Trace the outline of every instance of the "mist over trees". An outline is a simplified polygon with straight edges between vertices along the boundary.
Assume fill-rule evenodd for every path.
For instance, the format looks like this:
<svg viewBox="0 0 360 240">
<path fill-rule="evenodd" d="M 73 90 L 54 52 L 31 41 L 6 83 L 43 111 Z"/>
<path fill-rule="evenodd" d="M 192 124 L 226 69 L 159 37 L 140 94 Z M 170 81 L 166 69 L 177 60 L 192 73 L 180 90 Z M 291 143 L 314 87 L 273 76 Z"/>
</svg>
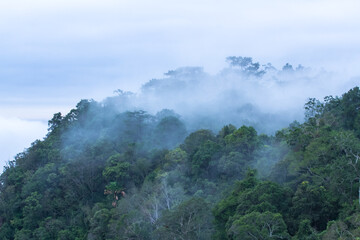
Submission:
<svg viewBox="0 0 360 240">
<path fill-rule="evenodd" d="M 116 96 L 108 98 L 103 102 L 116 105 L 120 112 L 125 111 L 144 110 L 154 115 L 163 109 L 171 109 L 181 116 L 188 129 L 192 131 L 202 128 L 210 129 L 216 132 L 225 125 L 231 123 L 237 126 L 248 125 L 255 127 L 260 133 L 273 134 L 278 130 L 285 127 L 294 120 L 303 122 L 303 105 L 308 97 L 316 97 L 321 98 L 331 94 L 340 94 L 356 85 L 357 79 L 343 80 L 344 76 L 338 76 L 334 73 L 308 68 L 301 65 L 293 66 L 288 63 L 278 69 L 270 63 L 262 64 L 249 57 L 241 57 L 231 56 L 226 59 L 228 66 L 214 75 L 208 74 L 202 67 L 181 67 L 164 73 L 164 78 L 152 79 L 144 84 L 139 92 L 135 93 L 119 90 L 115 92 Z"/>
<path fill-rule="evenodd" d="M 49 122 L 48 133 L 43 140 L 36 140 L 31 146 L 8 163 L 0 178 L 0 239 L 220 239 L 356 239 L 360 234 L 360 111 L 360 88 L 354 87 L 340 97 L 326 96 L 323 101 L 311 97 L 305 102 L 303 121 L 289 121 L 286 127 L 276 129 L 272 128 L 288 121 L 279 122 L 276 114 L 263 112 L 261 108 L 246 102 L 252 98 L 232 98 L 229 83 L 241 79 L 240 87 L 234 87 L 236 91 L 249 86 L 260 86 L 270 73 L 278 78 L 273 81 L 281 87 L 299 83 L 280 82 L 288 77 L 307 76 L 307 70 L 300 66 L 296 68 L 287 63 L 280 71 L 269 64 L 261 65 L 250 58 L 228 57 L 229 67 L 216 76 L 209 76 L 200 68 L 183 68 L 167 72 L 165 79 L 154 79 L 144 85 L 140 94 L 118 90 L 117 95 L 98 102 L 91 100 L 82 100 L 67 114 L 56 113 Z M 176 106 L 171 110 L 167 108 L 149 112 L 149 106 L 168 98 L 169 106 Z M 212 100 L 196 95 L 208 88 L 209 97 L 216 94 Z M 218 86 L 229 85 L 216 92 L 213 84 L 221 80 Z M 177 112 L 176 104 L 181 104 L 183 112 Z M 217 110 L 217 100 L 221 104 L 228 104 Z M 214 109 L 206 108 L 208 103 L 214 103 Z M 272 129 L 273 134 L 265 134 L 265 129 Z M 218 127 L 225 119 L 230 121 Z M 191 101 L 196 106 L 190 107 Z M 178 103 L 174 99 L 184 101 Z"/>
</svg>

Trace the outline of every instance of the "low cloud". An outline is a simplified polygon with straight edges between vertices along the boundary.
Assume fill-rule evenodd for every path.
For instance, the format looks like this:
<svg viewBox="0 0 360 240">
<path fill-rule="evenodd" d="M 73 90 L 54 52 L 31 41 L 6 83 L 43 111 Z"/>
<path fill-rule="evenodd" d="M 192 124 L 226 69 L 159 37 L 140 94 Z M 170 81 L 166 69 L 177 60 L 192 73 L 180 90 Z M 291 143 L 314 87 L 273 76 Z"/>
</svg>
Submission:
<svg viewBox="0 0 360 240">
<path fill-rule="evenodd" d="M 259 132 L 271 134 L 287 125 L 294 120 L 303 121 L 303 107 L 309 97 L 313 97 L 321 99 L 329 95 L 341 95 L 359 83 L 359 78 L 351 78 L 343 74 L 337 74 L 325 71 L 308 68 L 301 66 L 292 66 L 286 63 L 283 68 L 277 69 L 270 64 L 261 64 L 257 62 L 253 62 L 251 58 L 235 57 L 228 59 L 229 65 L 217 74 L 208 74 L 200 67 L 183 67 L 167 72 L 164 78 L 153 79 L 144 84 L 138 93 L 133 93 L 120 90 L 117 97 L 107 98 L 103 103 L 116 105 L 119 112 L 129 110 L 145 110 L 154 114 L 162 109 L 171 109 L 182 116 L 190 130 L 201 128 L 209 128 L 216 131 L 225 124 L 231 123 L 238 126 L 245 125 L 254 125 Z"/>
<path fill-rule="evenodd" d="M 0 173 L 9 160 L 13 160 L 17 153 L 22 152 L 25 148 L 30 147 L 31 143 L 38 139 L 42 139 L 46 135 L 47 129 L 47 123 L 40 121 L 32 121 L 24 120 L 17 118 L 9 118 L 0 116 Z"/>
</svg>

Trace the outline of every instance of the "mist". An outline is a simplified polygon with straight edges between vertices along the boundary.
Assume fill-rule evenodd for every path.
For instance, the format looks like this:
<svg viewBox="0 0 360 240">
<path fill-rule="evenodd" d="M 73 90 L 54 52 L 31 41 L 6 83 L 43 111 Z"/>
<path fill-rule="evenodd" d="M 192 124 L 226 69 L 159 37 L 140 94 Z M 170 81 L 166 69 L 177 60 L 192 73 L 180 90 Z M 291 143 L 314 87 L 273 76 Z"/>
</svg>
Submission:
<svg viewBox="0 0 360 240">
<path fill-rule="evenodd" d="M 0 167 L 1 171 L 8 161 L 12 161 L 17 153 L 22 152 L 27 147 L 36 139 L 41 139 L 45 136 L 47 128 L 46 122 L 38 121 L 28 121 L 16 118 L 6 118 L 0 116 L 0 160 Z"/>
<path fill-rule="evenodd" d="M 127 91 L 128 89 L 118 89 L 114 91 L 113 95 L 97 102 L 102 106 L 106 106 L 109 112 L 104 114 L 103 110 L 93 115 L 94 118 L 105 118 L 105 121 L 112 122 L 118 115 L 128 111 L 143 111 L 147 114 L 158 117 L 152 127 L 153 128 L 161 121 L 162 117 L 171 115 L 179 118 L 188 134 L 199 129 L 209 129 L 216 133 L 225 125 L 232 124 L 238 127 L 245 125 L 254 127 L 258 132 L 272 135 L 278 130 L 286 127 L 293 121 L 303 122 L 304 118 L 304 106 L 308 98 L 317 98 L 321 100 L 326 96 L 330 95 L 337 96 L 358 85 L 360 78 L 343 72 L 333 72 L 300 65 L 292 66 L 289 62 L 279 66 L 275 66 L 270 63 L 260 63 L 249 57 L 229 57 L 224 60 L 225 67 L 216 73 L 207 73 L 203 67 L 181 67 L 165 71 L 163 77 L 152 79 L 146 82 L 136 91 Z M 20 111 L 26 118 L 13 120 L 2 118 L 6 123 L 2 135 L 3 147 L 3 165 L 32 142 L 45 136 L 47 127 L 44 120 L 40 120 L 35 117 L 42 115 L 49 120 L 51 118 L 49 112 L 58 112 L 67 113 L 71 107 L 56 105 L 50 108 L 43 104 L 36 113 L 26 106 Z M 94 140 L 99 136 L 98 129 L 90 125 L 81 130 L 80 136 L 86 134 Z M 183 133 L 173 139 L 168 138 L 169 144 L 161 143 L 153 147 L 174 147 L 184 139 L 185 135 Z M 9 107 L 3 110 L 10 115 L 17 109 Z M 69 132 L 68 139 L 80 133 Z M 12 148 L 6 147 L 10 141 Z M 163 109 L 171 110 L 164 112 Z M 13 124 L 18 124 L 16 128 Z"/>
<path fill-rule="evenodd" d="M 331 95 L 336 96 L 359 84 L 359 78 L 352 78 L 346 75 L 327 71 L 322 69 L 314 69 L 300 65 L 296 66 L 286 63 L 280 68 L 276 68 L 271 63 L 261 64 L 248 57 L 228 57 L 226 61 L 229 65 L 215 74 L 209 74 L 201 67 L 182 67 L 166 72 L 163 78 L 152 79 L 144 84 L 138 92 L 131 92 L 124 90 L 115 91 L 116 96 L 106 98 L 102 104 L 114 106 L 120 112 L 127 111 L 144 110 L 154 115 L 163 109 L 169 109 L 180 115 L 190 132 L 199 129 L 210 129 L 216 132 L 225 125 L 230 123 L 239 127 L 243 125 L 254 126 L 259 133 L 274 134 L 274 132 L 288 126 L 293 121 L 303 122 L 304 116 L 303 107 L 308 98 L 318 97 L 321 101 L 323 97 Z"/>
<path fill-rule="evenodd" d="M 0 34 L 7 37 L 0 38 L 1 117 L 21 119 L 23 123 L 35 121 L 47 122 L 55 112 L 60 111 L 65 114 L 81 99 L 94 99 L 101 101 L 117 89 L 134 92 L 129 108 L 145 108 L 152 113 L 164 107 L 173 108 L 196 127 L 202 124 L 196 124 L 188 113 L 195 111 L 199 115 L 207 113 L 222 113 L 220 122 L 206 123 L 205 127 L 215 128 L 228 120 L 231 114 L 238 124 L 256 122 L 247 115 L 238 120 L 240 110 L 213 103 L 217 100 L 236 106 L 267 114 L 285 111 L 294 101 L 300 112 L 308 96 L 338 95 L 352 87 L 350 76 L 359 76 L 358 63 L 360 59 L 359 2 L 354 0 L 338 1 L 333 0 L 303 1 L 288 1 L 282 0 L 270 1 L 258 0 L 249 2 L 229 0 L 223 1 L 186 1 L 172 2 L 160 0 L 150 2 L 141 0 L 131 1 L 67 1 L 19 1 L 0 2 Z M 294 80 L 287 88 L 280 86 L 267 72 L 268 82 L 255 84 L 237 75 L 232 78 L 230 72 L 221 77 L 221 69 L 226 68 L 225 58 L 232 55 L 249 56 L 262 63 L 271 62 L 280 70 L 289 61 L 295 68 L 300 63 L 317 69 L 311 79 L 324 68 L 328 71 L 334 71 L 339 74 L 330 74 L 331 84 L 327 81 L 328 75 L 321 73 L 321 83 L 308 85 L 301 81 L 298 92 Z M 143 83 L 153 77 L 167 85 L 173 79 L 184 79 L 179 76 L 161 76 L 168 70 L 174 70 L 182 66 L 201 66 L 205 75 L 199 90 L 183 91 L 175 96 L 192 94 L 182 102 L 175 99 L 169 100 L 162 91 L 160 97 L 156 95 L 164 85 L 155 91 L 139 90 Z M 19 150 L 30 145 L 20 145 L 24 138 L 37 139 L 38 135 L 20 135 L 16 143 Z M 287 119 L 282 124 L 264 127 L 263 131 L 285 125 Z M 234 100 L 229 99 L 232 92 L 233 81 L 236 85 Z M 257 100 L 249 106 L 244 104 L 250 100 Z M 290 94 L 289 88 L 294 92 L 290 98 L 284 98 Z M 1 137 L 5 139 L 9 136 L 2 132 Z M 221 91 L 225 94 L 227 89 L 228 96 L 221 96 Z M 302 118 L 300 113 L 293 118 Z M 345 89 L 336 89 L 337 85 Z M 42 132 L 46 132 L 45 123 Z M 210 111 L 207 104 L 212 104 Z M 241 88 L 249 87 L 246 91 Z"/>
</svg>

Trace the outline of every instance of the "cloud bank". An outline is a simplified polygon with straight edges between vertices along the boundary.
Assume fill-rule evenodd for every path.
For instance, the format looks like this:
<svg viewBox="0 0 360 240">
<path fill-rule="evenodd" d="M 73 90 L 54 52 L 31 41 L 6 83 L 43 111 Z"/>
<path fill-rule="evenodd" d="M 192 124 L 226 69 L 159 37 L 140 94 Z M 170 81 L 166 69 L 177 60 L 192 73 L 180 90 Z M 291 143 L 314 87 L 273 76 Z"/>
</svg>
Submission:
<svg viewBox="0 0 360 240">
<path fill-rule="evenodd" d="M 1 158 L 0 165 L 1 172 L 7 161 L 13 160 L 17 153 L 21 152 L 26 148 L 31 146 L 29 145 L 37 139 L 42 139 L 46 134 L 47 127 L 47 123 L 42 122 L 38 121 L 29 121 L 16 118 L 7 118 L 0 115 L 0 160 Z"/>
<path fill-rule="evenodd" d="M 201 67 L 184 67 L 166 72 L 164 78 L 152 79 L 143 85 L 140 92 L 134 93 L 120 90 L 117 92 L 119 96 L 105 99 L 104 104 L 116 105 L 119 112 L 130 110 L 145 110 L 154 114 L 162 109 L 170 109 L 181 115 L 191 130 L 202 128 L 209 128 L 216 131 L 223 126 L 230 123 L 238 126 L 245 125 L 255 126 L 259 132 L 270 134 L 286 126 L 294 120 L 303 121 L 303 107 L 309 97 L 322 98 L 329 95 L 340 95 L 359 83 L 360 78 L 348 78 L 347 76 L 300 66 L 294 67 L 286 63 L 281 69 L 277 69 L 270 64 L 260 64 L 247 57 L 228 57 L 229 66 L 214 75 L 206 73 Z"/>
<path fill-rule="evenodd" d="M 352 86 L 342 88 L 351 76 L 360 76 L 360 46 L 360 2 L 356 0 L 298 0 L 290 1 L 280 0 L 268 1 L 264 0 L 246 1 L 225 0 L 173 1 L 158 0 L 152 1 L 139 0 L 129 1 L 106 0 L 102 1 L 66 0 L 47 1 L 43 0 L 18 0 L 16 1 L 0 1 L 0 40 L 0 106 L 5 117 L 47 121 L 54 112 L 69 110 L 81 99 L 90 98 L 100 100 L 111 94 L 114 89 L 121 89 L 139 93 L 138 90 L 145 81 L 152 78 L 161 79 L 162 73 L 168 69 L 176 69 L 180 66 L 202 66 L 211 81 L 210 89 L 200 88 L 209 92 L 208 98 L 222 99 L 225 104 L 231 102 L 213 91 L 219 70 L 227 67 L 223 59 L 231 55 L 252 56 L 256 61 L 265 62 L 269 61 L 279 68 L 286 62 L 291 62 L 295 67 L 300 63 L 318 69 L 324 68 L 340 74 L 331 77 L 330 84 L 325 76 L 319 85 L 299 85 L 297 91 L 295 82 L 290 84 L 293 88 L 271 87 L 274 93 L 267 92 L 271 80 L 260 86 L 260 90 L 243 90 L 249 83 L 244 80 L 235 90 L 241 90 L 241 94 L 234 94 L 235 104 L 243 98 L 254 101 L 252 108 L 272 107 L 276 111 L 285 111 L 279 107 L 294 102 L 304 102 L 295 95 L 299 92 L 304 92 L 304 97 L 340 94 Z M 192 109 L 193 105 L 185 101 L 184 104 L 169 104 L 169 108 L 179 105 Z M 202 100 L 194 97 L 199 92 L 189 92 L 194 99 L 200 101 L 194 105 L 200 106 Z M 254 99 L 259 94 L 266 96 L 269 101 Z M 228 87 L 228 97 L 232 94 L 232 89 Z M 290 100 L 281 96 L 291 94 Z M 22 135 L 17 142 L 19 142 L 28 135 Z M 6 135 L 0 132 L 1 138 L 6 139 Z M 150 97 L 157 103 L 156 96 Z M 219 86 L 226 92 L 225 86 Z M 215 108 L 224 108 L 215 104 Z M 32 139 L 39 137 L 33 134 Z M 338 84 L 340 89 L 334 90 Z M 206 109 L 203 103 L 202 109 Z"/>
</svg>

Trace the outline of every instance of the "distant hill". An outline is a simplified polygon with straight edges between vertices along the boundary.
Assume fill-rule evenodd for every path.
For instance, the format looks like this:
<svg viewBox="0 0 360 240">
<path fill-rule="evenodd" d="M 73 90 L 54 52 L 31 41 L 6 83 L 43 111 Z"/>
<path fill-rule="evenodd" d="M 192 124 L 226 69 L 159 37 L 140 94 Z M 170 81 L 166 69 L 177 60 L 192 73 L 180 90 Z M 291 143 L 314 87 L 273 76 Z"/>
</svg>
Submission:
<svg viewBox="0 0 360 240">
<path fill-rule="evenodd" d="M 0 239 L 212 239 L 356 239 L 360 234 L 359 192 L 360 188 L 360 89 L 356 87 L 339 97 L 326 97 L 323 102 L 311 97 L 305 105 L 305 119 L 303 123 L 295 122 L 271 135 L 259 134 L 254 127 L 247 125 L 236 127 L 230 124 L 225 125 L 216 132 L 202 128 L 189 132 L 188 121 L 170 109 L 151 114 L 142 110 L 120 112 L 118 103 L 127 96 L 123 92 L 117 97 L 101 102 L 82 100 L 65 117 L 57 112 L 49 122 L 49 132 L 43 140 L 38 140 L 8 164 L 1 176 L 0 195 Z M 201 75 L 201 69 L 186 69 L 193 71 Z M 179 73 L 170 72 L 171 77 Z"/>
</svg>

